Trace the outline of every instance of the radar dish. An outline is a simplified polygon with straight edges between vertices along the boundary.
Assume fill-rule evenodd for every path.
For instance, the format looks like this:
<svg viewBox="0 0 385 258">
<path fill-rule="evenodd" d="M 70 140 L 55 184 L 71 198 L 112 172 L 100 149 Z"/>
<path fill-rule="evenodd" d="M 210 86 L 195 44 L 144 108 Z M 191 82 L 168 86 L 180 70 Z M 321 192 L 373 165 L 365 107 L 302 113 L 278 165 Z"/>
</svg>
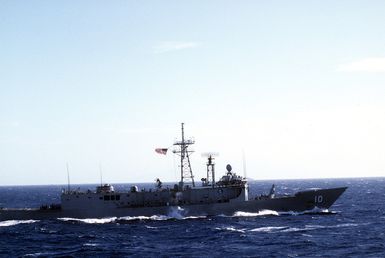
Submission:
<svg viewBox="0 0 385 258">
<path fill-rule="evenodd" d="M 226 170 L 229 172 L 231 172 L 232 168 L 230 164 L 229 164 L 226 166 Z"/>
</svg>

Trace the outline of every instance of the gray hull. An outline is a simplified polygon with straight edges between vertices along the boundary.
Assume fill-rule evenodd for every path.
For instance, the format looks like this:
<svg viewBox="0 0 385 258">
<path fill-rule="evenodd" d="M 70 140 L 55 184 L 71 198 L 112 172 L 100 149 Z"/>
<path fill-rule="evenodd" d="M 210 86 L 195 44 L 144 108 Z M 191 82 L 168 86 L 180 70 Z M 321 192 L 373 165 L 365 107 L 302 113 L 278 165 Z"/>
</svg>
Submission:
<svg viewBox="0 0 385 258">
<path fill-rule="evenodd" d="M 84 209 L 27 209 L 0 209 L 0 221 L 9 220 L 37 220 L 61 218 L 65 217 L 82 219 L 87 218 L 121 217 L 132 216 L 143 216 L 164 215 L 169 216 L 176 212 L 184 216 L 221 215 L 232 215 L 238 211 L 255 213 L 264 210 L 270 210 L 280 212 L 286 212 L 290 211 L 297 212 L 301 212 L 314 209 L 314 208 L 329 209 L 339 197 L 347 188 L 342 186 L 341 188 L 322 189 L 303 191 L 299 192 L 292 196 L 288 196 L 272 198 L 262 197 L 246 201 L 241 198 L 231 200 L 228 202 L 182 205 L 170 205 L 147 207 L 116 207 L 93 209 L 84 208 Z"/>
</svg>

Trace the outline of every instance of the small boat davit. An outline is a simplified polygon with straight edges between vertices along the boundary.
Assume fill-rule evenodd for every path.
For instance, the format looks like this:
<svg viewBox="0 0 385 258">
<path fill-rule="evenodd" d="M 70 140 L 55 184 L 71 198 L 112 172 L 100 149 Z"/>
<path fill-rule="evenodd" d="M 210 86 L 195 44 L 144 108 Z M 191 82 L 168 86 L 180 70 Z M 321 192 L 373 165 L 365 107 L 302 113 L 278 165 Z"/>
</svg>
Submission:
<svg viewBox="0 0 385 258">
<path fill-rule="evenodd" d="M 138 216 L 168 215 L 177 209 L 184 216 L 232 215 L 237 211 L 256 213 L 265 210 L 270 210 L 280 212 L 302 212 L 317 209 L 324 210 L 330 208 L 333 204 L 348 187 L 321 189 L 313 189 L 301 191 L 289 196 L 276 196 L 274 184 L 269 194 L 253 197 L 249 196 L 249 186 L 246 178 L 238 175 L 232 171 L 231 165 L 226 166 L 227 173 L 216 182 L 215 177 L 215 168 L 214 155 L 208 155 L 206 165 L 207 177 L 201 179 L 201 186 L 196 186 L 190 162 L 190 155 L 192 151 L 187 148 L 196 142 L 192 139 L 185 139 L 184 132 L 184 124 L 182 123 L 182 135 L 181 140 L 174 143 L 175 148 L 172 152 L 180 157 L 180 182 L 172 187 L 165 187 L 159 179 L 157 179 L 156 188 L 147 190 L 139 190 L 136 185 L 125 191 L 115 191 L 112 185 L 106 184 L 98 186 L 95 191 L 83 191 L 66 189 L 61 192 L 61 204 L 44 205 L 38 208 L 24 208 L 19 209 L 5 208 L 0 208 L 0 221 L 9 220 L 19 220 L 32 219 L 36 220 L 68 217 L 73 218 L 94 218 Z M 155 149 L 159 153 L 166 153 L 168 149 Z"/>
</svg>

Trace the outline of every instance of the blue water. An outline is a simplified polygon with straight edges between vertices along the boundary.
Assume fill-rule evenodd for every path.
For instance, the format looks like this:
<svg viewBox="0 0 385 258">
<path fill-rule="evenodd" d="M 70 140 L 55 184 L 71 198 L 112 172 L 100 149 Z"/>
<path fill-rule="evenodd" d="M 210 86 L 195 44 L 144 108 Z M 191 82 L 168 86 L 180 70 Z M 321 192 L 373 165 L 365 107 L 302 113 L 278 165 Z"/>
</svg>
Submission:
<svg viewBox="0 0 385 258">
<path fill-rule="evenodd" d="M 39 221 L 0 221 L 0 256 L 5 257 L 117 257 L 132 256 L 141 257 L 156 256 L 171 257 L 175 256 L 212 257 L 248 256 L 257 257 L 329 257 L 333 256 L 362 257 L 385 257 L 385 178 L 366 179 L 306 180 L 275 180 L 277 193 L 286 194 L 312 187 L 331 187 L 348 186 L 349 188 L 332 207 L 328 213 L 310 214 L 264 212 L 257 214 L 237 213 L 232 216 L 195 217 L 165 216 L 94 219 L 75 220 L 70 218 Z M 19 186 L 17 187 L 0 187 L 0 207 L 29 207 L 58 202 L 58 197 L 63 186 Z M 252 195 L 268 192 L 273 181 L 258 181 L 249 183 Z M 119 185 L 114 188 L 128 189 L 129 185 Z M 78 186 L 85 191 L 93 186 Z"/>
</svg>

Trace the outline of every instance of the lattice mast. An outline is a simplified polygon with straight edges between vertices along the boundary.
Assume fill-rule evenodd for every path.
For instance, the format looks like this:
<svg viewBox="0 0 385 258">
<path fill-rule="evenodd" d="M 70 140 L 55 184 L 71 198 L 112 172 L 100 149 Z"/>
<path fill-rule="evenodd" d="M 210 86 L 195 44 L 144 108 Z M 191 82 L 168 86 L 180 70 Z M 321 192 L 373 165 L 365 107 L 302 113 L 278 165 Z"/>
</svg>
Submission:
<svg viewBox="0 0 385 258">
<path fill-rule="evenodd" d="M 188 149 L 189 146 L 195 143 L 194 139 L 189 139 L 185 140 L 184 133 L 184 123 L 181 124 L 182 133 L 182 137 L 181 141 L 176 141 L 173 146 L 178 146 L 178 149 L 172 151 L 176 154 L 180 155 L 180 162 L 181 176 L 180 187 L 183 188 L 184 184 L 187 183 L 191 183 L 194 188 L 195 186 L 194 177 L 192 172 L 191 165 L 189 157 L 190 153 L 193 153 L 193 151 Z"/>
</svg>

